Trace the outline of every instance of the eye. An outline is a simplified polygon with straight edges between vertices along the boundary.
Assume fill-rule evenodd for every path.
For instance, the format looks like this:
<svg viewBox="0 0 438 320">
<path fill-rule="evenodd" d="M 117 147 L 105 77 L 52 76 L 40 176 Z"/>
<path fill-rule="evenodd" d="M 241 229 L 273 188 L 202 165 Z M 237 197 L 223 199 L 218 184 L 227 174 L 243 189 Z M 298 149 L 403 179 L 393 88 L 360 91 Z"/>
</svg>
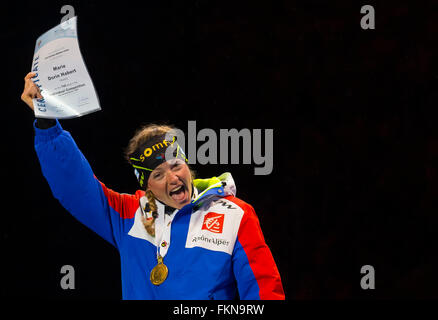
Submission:
<svg viewBox="0 0 438 320">
<path fill-rule="evenodd" d="M 154 179 L 158 179 L 162 176 L 161 172 L 156 172 L 152 174 L 152 176 Z"/>
</svg>

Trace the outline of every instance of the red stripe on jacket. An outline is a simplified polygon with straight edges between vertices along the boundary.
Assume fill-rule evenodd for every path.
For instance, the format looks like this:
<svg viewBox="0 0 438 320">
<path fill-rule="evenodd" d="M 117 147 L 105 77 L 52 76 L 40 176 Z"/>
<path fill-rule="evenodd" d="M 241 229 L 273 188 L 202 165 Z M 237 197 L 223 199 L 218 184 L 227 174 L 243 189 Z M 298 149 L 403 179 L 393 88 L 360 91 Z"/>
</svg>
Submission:
<svg viewBox="0 0 438 320">
<path fill-rule="evenodd" d="M 259 220 L 252 206 L 241 200 L 232 196 L 229 196 L 225 198 L 233 202 L 244 210 L 244 214 L 241 221 L 238 233 L 238 239 L 246 254 L 249 263 L 259 287 L 259 295 L 261 300 L 284 300 L 285 296 L 279 272 L 271 252 L 265 241 L 260 225 Z"/>
<path fill-rule="evenodd" d="M 108 200 L 110 207 L 114 209 L 119 214 L 121 218 L 126 219 L 130 219 L 134 217 L 137 210 L 140 204 L 139 199 L 146 193 L 138 189 L 134 195 L 130 194 L 121 194 L 112 190 L 112 189 L 106 187 L 105 184 L 98 180 L 102 187 L 105 196 Z"/>
</svg>

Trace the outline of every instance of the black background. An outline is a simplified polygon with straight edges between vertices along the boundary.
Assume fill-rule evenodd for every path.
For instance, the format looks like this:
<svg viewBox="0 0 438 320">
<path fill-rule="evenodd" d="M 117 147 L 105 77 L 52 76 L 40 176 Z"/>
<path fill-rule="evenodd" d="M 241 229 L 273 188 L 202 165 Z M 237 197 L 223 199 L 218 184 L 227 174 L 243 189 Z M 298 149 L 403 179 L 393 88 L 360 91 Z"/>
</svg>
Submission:
<svg viewBox="0 0 438 320">
<path fill-rule="evenodd" d="M 2 296 L 70 299 L 85 298 L 121 299 L 120 261 L 116 249 L 71 217 L 53 197 L 42 175 L 33 146 L 33 113 L 20 99 L 24 76 L 30 71 L 35 43 L 39 35 L 60 23 L 62 5 L 73 4 L 77 17 L 81 51 L 99 96 L 102 111 L 79 118 L 61 121 L 64 128 L 70 131 L 100 180 L 116 191 L 134 193 L 137 186 L 132 170 L 123 158 L 123 150 L 135 130 L 142 124 L 165 121 L 187 131 L 187 120 L 196 120 L 198 129 L 274 128 L 274 166 L 271 176 L 254 176 L 254 165 L 194 165 L 198 177 L 209 177 L 230 170 L 237 184 L 237 196 L 253 205 L 259 217 L 264 234 L 281 274 L 287 299 L 322 299 L 432 298 L 438 296 L 437 253 L 438 193 L 437 62 L 438 3 L 434 1 L 210 1 L 205 0 L 134 2 L 11 2 L 2 6 L 0 35 L 2 58 L 2 164 L 3 206 L 1 224 L 2 254 Z M 376 15 L 376 30 L 362 30 L 360 7 L 366 4 L 374 5 Z M 76 272 L 76 290 L 61 290 L 60 283 L 62 265 L 72 265 Z M 376 290 L 361 290 L 362 265 L 373 265 L 376 273 Z"/>
</svg>

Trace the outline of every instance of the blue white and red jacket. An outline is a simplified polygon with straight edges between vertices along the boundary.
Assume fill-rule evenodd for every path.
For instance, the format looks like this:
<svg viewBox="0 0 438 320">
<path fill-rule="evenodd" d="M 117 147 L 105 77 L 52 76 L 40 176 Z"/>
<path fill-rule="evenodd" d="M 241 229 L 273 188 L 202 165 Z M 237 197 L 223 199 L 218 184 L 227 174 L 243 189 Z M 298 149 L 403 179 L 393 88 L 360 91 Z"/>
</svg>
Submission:
<svg viewBox="0 0 438 320">
<path fill-rule="evenodd" d="M 88 162 L 77 146 L 70 133 L 63 129 L 57 120 L 55 125 L 47 129 L 39 129 L 34 123 L 35 133 L 35 147 L 41 166 L 43 174 L 47 180 L 54 196 L 75 218 L 102 237 L 118 249 L 121 261 L 122 285 L 122 299 L 194 299 L 198 300 L 217 299 L 221 300 L 236 299 L 237 291 L 240 299 L 256 300 L 261 299 L 284 299 L 284 293 L 278 269 L 263 236 L 256 213 L 250 205 L 235 197 L 235 187 L 231 174 L 225 174 L 217 178 L 194 180 L 195 196 L 190 204 L 170 214 L 164 214 L 165 206 L 157 201 L 158 213 L 156 228 L 156 236 L 152 237 L 145 229 L 141 219 L 143 206 L 147 201 L 143 191 L 138 190 L 135 194 L 123 194 L 111 190 L 96 178 Z M 159 286 L 153 285 L 150 280 L 150 272 L 157 263 L 157 247 L 164 258 L 163 261 L 169 271 L 167 279 Z"/>
</svg>

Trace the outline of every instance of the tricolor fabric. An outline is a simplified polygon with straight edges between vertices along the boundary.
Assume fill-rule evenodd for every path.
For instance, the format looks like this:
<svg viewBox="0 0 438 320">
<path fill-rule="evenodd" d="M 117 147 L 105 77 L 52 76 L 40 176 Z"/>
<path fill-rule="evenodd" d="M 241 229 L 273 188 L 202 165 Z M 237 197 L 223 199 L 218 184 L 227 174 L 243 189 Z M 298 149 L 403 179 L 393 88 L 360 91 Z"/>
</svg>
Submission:
<svg viewBox="0 0 438 320">
<path fill-rule="evenodd" d="M 162 236 L 158 244 L 156 238 L 147 233 L 141 221 L 141 208 L 147 201 L 143 191 L 139 190 L 134 194 L 124 194 L 111 190 L 96 178 L 88 162 L 77 146 L 70 133 L 63 129 L 57 120 L 55 125 L 47 129 L 40 129 L 35 126 L 35 147 L 41 166 L 43 174 L 47 180 L 54 196 L 74 217 L 118 249 L 121 261 L 122 287 L 122 297 L 127 300 L 148 299 L 203 300 L 212 299 L 227 300 L 236 298 L 256 300 L 261 299 L 276 300 L 285 298 L 279 272 L 263 236 L 256 213 L 250 205 L 235 197 L 236 190 L 234 182 L 229 173 L 210 179 L 199 179 L 194 181 L 196 196 L 191 203 L 169 215 L 165 214 L 165 206 L 157 201 L 158 213 L 165 223 L 156 226 Z M 157 287 L 150 282 L 150 272 L 156 264 L 157 245 L 164 254 L 163 262 L 168 266 L 169 272 L 167 279 Z"/>
</svg>

